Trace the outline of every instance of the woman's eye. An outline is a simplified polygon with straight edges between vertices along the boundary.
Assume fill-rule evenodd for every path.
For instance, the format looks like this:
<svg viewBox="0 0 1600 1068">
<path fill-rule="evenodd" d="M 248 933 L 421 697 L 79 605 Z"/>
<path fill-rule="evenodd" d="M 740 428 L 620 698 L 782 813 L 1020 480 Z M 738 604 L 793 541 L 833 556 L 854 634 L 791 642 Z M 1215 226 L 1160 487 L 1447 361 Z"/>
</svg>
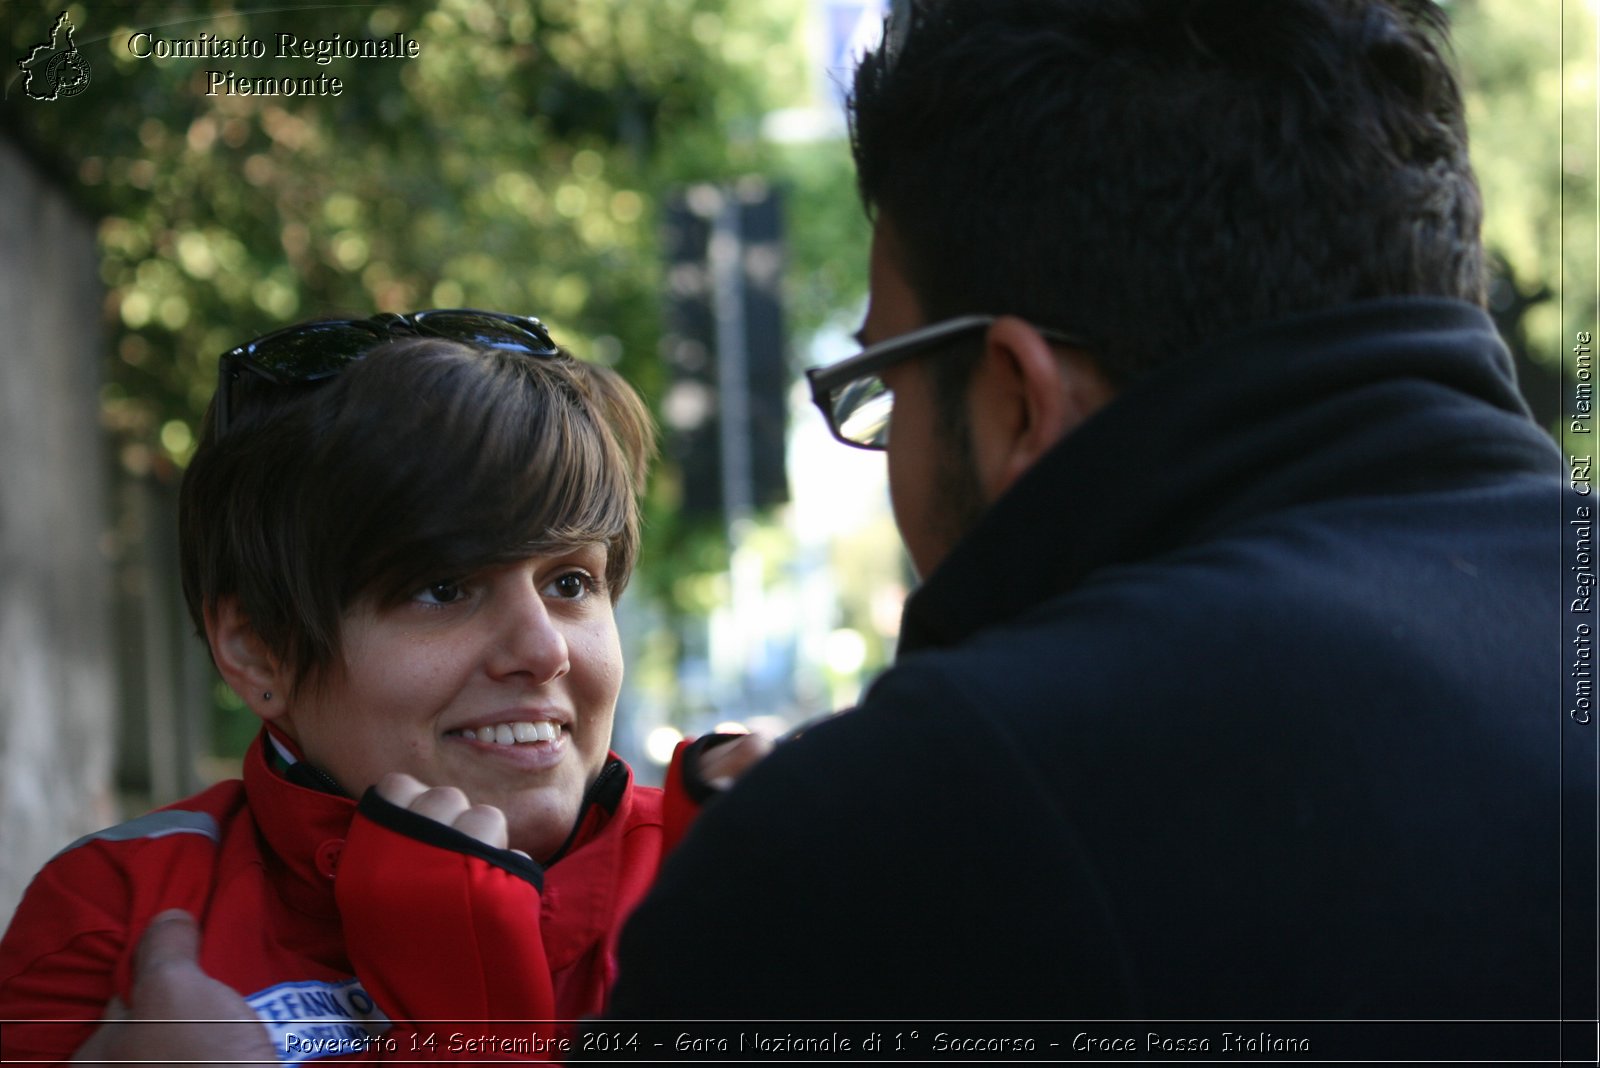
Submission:
<svg viewBox="0 0 1600 1068">
<path fill-rule="evenodd" d="M 593 579 L 583 571 L 571 571 L 563 574 L 554 579 L 546 588 L 554 596 L 566 599 L 578 599 L 593 591 Z"/>
<path fill-rule="evenodd" d="M 430 585 L 420 590 L 413 596 L 413 600 L 426 604 L 441 605 L 447 605 L 456 602 L 465 596 L 464 586 L 458 582 L 442 582 Z"/>
</svg>

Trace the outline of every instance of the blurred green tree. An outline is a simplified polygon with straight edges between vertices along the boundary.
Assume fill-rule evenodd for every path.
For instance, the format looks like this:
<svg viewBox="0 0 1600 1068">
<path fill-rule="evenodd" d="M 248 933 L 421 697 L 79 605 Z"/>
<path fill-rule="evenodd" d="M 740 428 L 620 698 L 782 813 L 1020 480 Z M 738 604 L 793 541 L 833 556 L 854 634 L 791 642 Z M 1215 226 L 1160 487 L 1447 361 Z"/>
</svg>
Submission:
<svg viewBox="0 0 1600 1068">
<path fill-rule="evenodd" d="M 1474 163 L 1485 202 L 1485 239 L 1495 271 L 1489 299 L 1504 334 L 1518 354 L 1524 389 L 1542 420 L 1552 430 L 1559 414 L 1560 367 L 1578 331 L 1594 332 L 1597 319 L 1596 230 L 1596 5 L 1590 0 L 1450 0 L 1454 42 L 1465 91 Z"/>
<path fill-rule="evenodd" d="M 280 5 L 258 10 L 221 2 L 184 14 L 167 3 L 141 2 L 65 8 L 92 76 L 81 94 L 44 103 L 25 96 L 16 71 L 6 79 L 3 125 L 99 220 L 111 345 L 103 408 L 124 466 L 134 474 L 171 472 L 186 463 L 222 350 L 264 330 L 301 318 L 436 306 L 477 306 L 536 314 L 578 355 L 615 365 L 652 400 L 661 397 L 659 203 L 679 183 L 792 171 L 803 210 L 853 219 L 846 155 L 839 143 L 806 153 L 778 153 L 758 137 L 761 115 L 805 93 L 804 50 L 794 31 L 802 4 L 738 5 L 729 0 L 444 0 L 423 4 Z M 719 566 L 718 535 L 686 529 L 674 505 L 677 473 L 667 470 L 653 489 L 643 578 L 668 591 L 681 572 Z M 817 263 L 828 301 L 861 284 L 857 249 L 817 240 L 847 233 L 849 223 L 804 228 L 796 278 Z M 278 57 L 280 33 L 308 42 L 403 36 L 419 45 L 415 59 Z M 211 95 L 214 69 L 249 77 L 338 77 L 340 96 Z M 11 54 L 21 57 L 47 37 L 61 9 L 48 0 L 7 5 Z M 266 58 L 161 58 L 162 42 L 236 42 L 261 41 Z M 828 313 L 811 283 L 800 287 L 799 327 Z"/>
</svg>

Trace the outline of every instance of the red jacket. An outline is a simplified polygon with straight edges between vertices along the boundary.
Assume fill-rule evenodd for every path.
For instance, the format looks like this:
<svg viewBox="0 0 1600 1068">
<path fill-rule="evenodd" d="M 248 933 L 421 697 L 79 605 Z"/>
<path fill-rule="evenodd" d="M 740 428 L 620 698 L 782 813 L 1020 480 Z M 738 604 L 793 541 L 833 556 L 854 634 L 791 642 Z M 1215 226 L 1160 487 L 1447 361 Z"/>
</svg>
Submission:
<svg viewBox="0 0 1600 1068">
<path fill-rule="evenodd" d="M 473 1024 L 477 1021 L 573 1020 L 598 1013 L 615 973 L 614 944 L 623 919 L 649 887 L 661 860 L 662 791 L 634 786 L 628 766 L 613 756 L 595 787 L 572 843 L 548 869 L 387 804 L 371 792 L 361 803 L 292 783 L 268 766 L 259 737 L 246 756 L 243 779 L 224 782 L 181 802 L 80 840 L 54 857 L 34 879 L 0 944 L 0 1017 L 4 1059 L 67 1059 L 89 1037 L 113 994 L 128 998 L 133 950 L 148 920 L 165 909 L 182 908 L 198 916 L 202 933 L 200 964 L 207 973 L 241 992 L 266 1024 L 284 1061 L 347 1053 L 361 1059 L 483 1059 L 560 1052 L 546 1043 L 563 1033 L 549 1026 Z"/>
</svg>

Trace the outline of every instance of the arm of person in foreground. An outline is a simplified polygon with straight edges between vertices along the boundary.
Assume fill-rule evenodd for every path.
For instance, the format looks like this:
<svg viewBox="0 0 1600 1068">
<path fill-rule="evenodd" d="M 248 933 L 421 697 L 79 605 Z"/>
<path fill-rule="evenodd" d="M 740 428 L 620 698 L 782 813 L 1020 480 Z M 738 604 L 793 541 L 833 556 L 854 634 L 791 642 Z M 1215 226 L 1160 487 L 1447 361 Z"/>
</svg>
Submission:
<svg viewBox="0 0 1600 1068">
<path fill-rule="evenodd" d="M 197 963 L 201 935 L 192 916 L 180 910 L 159 914 L 148 927 L 136 951 L 128 1001 L 111 1000 L 101 1025 L 79 1049 L 73 1063 L 127 1063 L 278 1064 L 272 1038 L 240 993 L 207 975 Z M 397 776 L 386 782 L 387 802 L 397 810 L 432 822 L 441 834 L 459 835 L 489 849 L 502 848 L 505 841 L 504 822 L 497 810 L 455 803 L 449 792 L 432 791 L 408 777 Z M 431 1002 L 446 1000 L 473 1019 L 486 1018 L 481 989 L 476 999 L 439 983 L 436 962 L 425 956 L 428 968 L 407 967 L 403 976 L 362 977 L 374 993 L 399 994 L 400 1002 L 388 1001 L 392 1013 L 416 1011 L 434 1019 L 448 1019 L 448 1013 Z M 443 859 L 419 854 L 423 865 L 437 870 L 426 880 L 395 879 L 393 867 L 383 870 L 391 882 L 426 883 L 423 895 L 412 903 L 427 908 L 426 887 L 439 891 L 439 880 L 459 879 L 470 858 L 446 855 Z M 548 974 L 528 978 L 519 971 L 517 984 L 503 976 L 503 989 L 517 988 L 515 1018 L 548 1014 L 548 1000 L 539 1003 L 539 990 L 549 990 Z M 397 1036 L 396 1054 L 410 1061 L 451 1052 L 441 1044 L 412 1043 Z M 383 828 L 373 825 L 356 842 L 355 862 L 359 864 L 367 852 L 384 847 Z M 407 999 L 428 996 L 416 977 L 424 969 L 433 977 L 434 999 L 424 1004 Z M 504 921 L 504 895 L 491 894 L 502 908 L 488 908 L 479 919 Z M 391 945 L 412 940 L 378 934 L 369 926 L 361 929 Z M 507 939 L 503 952 L 514 956 L 527 946 Z M 352 889 L 341 900 L 364 896 L 361 880 L 354 880 Z M 351 951 L 358 972 L 364 952 Z M 425 922 L 440 927 L 436 909 Z M 429 847 L 407 842 L 401 848 L 423 850 Z M 537 896 L 531 892 L 533 916 L 537 918 Z M 483 987 L 484 974 L 478 974 L 474 986 Z M 383 1060 L 384 1046 L 371 1051 Z M 409 877 L 417 874 L 415 866 L 404 869 Z M 532 938 L 537 941 L 537 923 L 533 922 Z"/>
<path fill-rule="evenodd" d="M 109 1005 L 102 1025 L 78 1051 L 73 1063 L 96 1065 L 110 1062 L 193 1063 L 196 1058 L 209 1058 L 216 1063 L 259 1065 L 278 1064 L 269 1035 L 239 992 L 208 976 L 197 964 L 201 935 L 193 917 L 179 910 L 158 914 L 146 929 L 135 953 L 134 978 L 129 1004 L 114 998 Z M 165 1021 L 161 1023 L 138 1023 L 129 1021 Z"/>
</svg>

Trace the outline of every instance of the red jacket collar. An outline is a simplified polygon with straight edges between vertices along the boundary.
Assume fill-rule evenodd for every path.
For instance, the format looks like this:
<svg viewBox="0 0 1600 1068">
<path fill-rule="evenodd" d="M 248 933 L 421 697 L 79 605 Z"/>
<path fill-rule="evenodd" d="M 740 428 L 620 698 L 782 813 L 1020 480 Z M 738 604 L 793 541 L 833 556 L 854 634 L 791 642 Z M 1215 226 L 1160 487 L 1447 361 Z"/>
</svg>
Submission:
<svg viewBox="0 0 1600 1068">
<path fill-rule="evenodd" d="M 660 793 L 636 789 L 630 768 L 612 753 L 608 770 L 622 780 L 593 793 L 580 818 L 579 829 L 558 860 L 545 870 L 541 926 L 551 968 L 559 972 L 603 940 L 611 949 L 623 913 L 630 910 L 654 876 L 659 837 L 636 837 L 634 832 L 660 827 Z M 278 892 L 292 908 L 312 916 L 337 917 L 333 872 L 356 809 L 355 800 L 293 783 L 269 766 L 267 731 L 262 731 L 246 753 L 243 772 L 246 795 L 256 823 L 270 848 L 264 855 Z M 298 748 L 277 732 L 273 736 L 298 760 Z"/>
<path fill-rule="evenodd" d="M 332 873 L 355 812 L 355 800 L 292 783 L 269 766 L 265 749 L 268 744 L 265 731 L 255 739 L 244 758 L 243 775 L 246 794 L 253 818 L 270 848 L 263 854 L 276 887 L 286 902 L 301 912 L 318 916 L 337 916 Z"/>
</svg>

